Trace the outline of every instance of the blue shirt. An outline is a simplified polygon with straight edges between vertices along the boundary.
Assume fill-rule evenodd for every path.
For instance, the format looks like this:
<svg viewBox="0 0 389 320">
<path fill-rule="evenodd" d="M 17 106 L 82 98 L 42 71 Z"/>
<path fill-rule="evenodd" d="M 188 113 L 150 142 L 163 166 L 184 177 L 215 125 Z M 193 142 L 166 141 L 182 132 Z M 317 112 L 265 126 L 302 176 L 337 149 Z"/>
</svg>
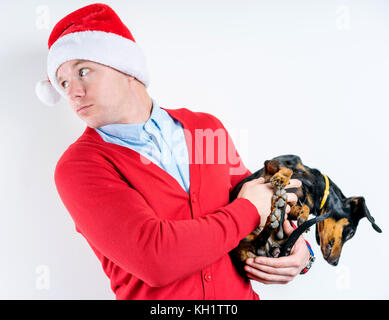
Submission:
<svg viewBox="0 0 389 320">
<path fill-rule="evenodd" d="M 112 143 L 132 149 L 145 157 L 160 167 L 176 179 L 185 191 L 189 192 L 190 179 L 189 178 L 189 160 L 188 151 L 183 128 L 181 123 L 173 118 L 164 110 L 159 107 L 155 100 L 151 98 L 152 102 L 152 109 L 150 117 L 145 123 L 125 124 L 109 124 L 95 129 L 105 142 Z"/>
</svg>

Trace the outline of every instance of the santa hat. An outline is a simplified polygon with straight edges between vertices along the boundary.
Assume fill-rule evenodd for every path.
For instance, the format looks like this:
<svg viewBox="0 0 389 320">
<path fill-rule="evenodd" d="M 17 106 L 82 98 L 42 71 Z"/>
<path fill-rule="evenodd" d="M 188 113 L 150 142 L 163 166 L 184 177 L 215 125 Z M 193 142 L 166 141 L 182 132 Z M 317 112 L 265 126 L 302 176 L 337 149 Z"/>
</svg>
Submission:
<svg viewBox="0 0 389 320">
<path fill-rule="evenodd" d="M 149 78 L 146 66 L 146 61 L 142 51 L 135 41 L 130 31 L 123 23 L 115 12 L 108 6 L 104 4 L 92 4 L 79 9 L 71 13 L 66 16 L 56 24 L 51 33 L 48 42 L 48 46 L 49 50 L 47 62 L 47 80 L 39 81 L 36 86 L 36 93 L 40 100 L 48 105 L 54 105 L 59 101 L 61 96 L 67 97 L 64 91 L 56 79 L 56 71 L 64 62 L 75 59 L 89 60 L 95 62 L 100 63 L 135 77 L 147 87 L 149 84 Z"/>
</svg>

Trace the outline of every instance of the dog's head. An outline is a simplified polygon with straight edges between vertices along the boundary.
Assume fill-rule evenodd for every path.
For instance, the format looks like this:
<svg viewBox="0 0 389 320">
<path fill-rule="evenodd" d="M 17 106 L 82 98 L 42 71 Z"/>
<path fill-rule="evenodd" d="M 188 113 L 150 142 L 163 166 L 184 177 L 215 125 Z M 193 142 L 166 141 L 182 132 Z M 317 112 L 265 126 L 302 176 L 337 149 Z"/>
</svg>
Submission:
<svg viewBox="0 0 389 320">
<path fill-rule="evenodd" d="M 318 223 L 316 229 L 316 239 L 321 249 L 324 259 L 330 264 L 334 266 L 338 264 L 342 248 L 345 242 L 351 239 L 355 234 L 360 219 L 366 217 L 376 231 L 380 233 L 383 231 L 375 224 L 375 220 L 370 214 L 363 197 L 353 197 L 340 199 L 340 198 L 330 196 L 328 199 L 329 202 L 326 206 L 326 212 L 331 211 L 330 217 Z"/>
</svg>

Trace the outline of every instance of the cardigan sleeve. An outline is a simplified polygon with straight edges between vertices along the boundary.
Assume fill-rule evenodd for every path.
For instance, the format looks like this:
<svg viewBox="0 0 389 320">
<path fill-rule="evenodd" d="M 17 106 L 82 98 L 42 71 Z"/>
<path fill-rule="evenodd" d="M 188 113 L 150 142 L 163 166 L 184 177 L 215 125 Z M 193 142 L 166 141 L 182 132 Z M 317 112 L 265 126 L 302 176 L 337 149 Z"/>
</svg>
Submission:
<svg viewBox="0 0 389 320">
<path fill-rule="evenodd" d="M 215 212 L 193 220 L 162 220 L 147 203 L 140 193 L 127 184 L 109 161 L 96 157 L 81 157 L 82 159 L 68 157 L 57 163 L 54 176 L 57 189 L 61 199 L 76 225 L 76 229 L 103 255 L 128 272 L 154 287 L 163 286 L 193 273 L 216 261 L 238 245 L 239 241 L 252 231 L 261 222 L 257 209 L 248 199 L 239 198 L 223 207 L 218 208 Z"/>
</svg>

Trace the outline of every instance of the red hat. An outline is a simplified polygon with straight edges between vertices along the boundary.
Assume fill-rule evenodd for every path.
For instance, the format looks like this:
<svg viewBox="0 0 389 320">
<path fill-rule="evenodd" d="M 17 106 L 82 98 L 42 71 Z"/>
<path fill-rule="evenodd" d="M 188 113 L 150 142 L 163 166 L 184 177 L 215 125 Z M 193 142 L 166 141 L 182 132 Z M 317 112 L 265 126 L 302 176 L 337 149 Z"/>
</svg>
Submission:
<svg viewBox="0 0 389 320">
<path fill-rule="evenodd" d="M 50 35 L 48 42 L 47 76 L 48 80 L 39 81 L 36 86 L 36 93 L 40 100 L 48 105 L 55 105 L 60 99 L 61 95 L 66 98 L 65 92 L 57 81 L 56 76 L 57 69 L 65 62 L 70 60 L 77 59 L 88 60 L 106 65 L 122 72 L 133 76 L 143 83 L 147 88 L 149 84 L 149 78 L 146 66 L 146 61 L 142 51 L 135 41 L 130 31 L 123 23 L 115 12 L 108 6 L 104 4 L 92 4 L 79 9 L 67 15 L 55 25 Z"/>
</svg>

